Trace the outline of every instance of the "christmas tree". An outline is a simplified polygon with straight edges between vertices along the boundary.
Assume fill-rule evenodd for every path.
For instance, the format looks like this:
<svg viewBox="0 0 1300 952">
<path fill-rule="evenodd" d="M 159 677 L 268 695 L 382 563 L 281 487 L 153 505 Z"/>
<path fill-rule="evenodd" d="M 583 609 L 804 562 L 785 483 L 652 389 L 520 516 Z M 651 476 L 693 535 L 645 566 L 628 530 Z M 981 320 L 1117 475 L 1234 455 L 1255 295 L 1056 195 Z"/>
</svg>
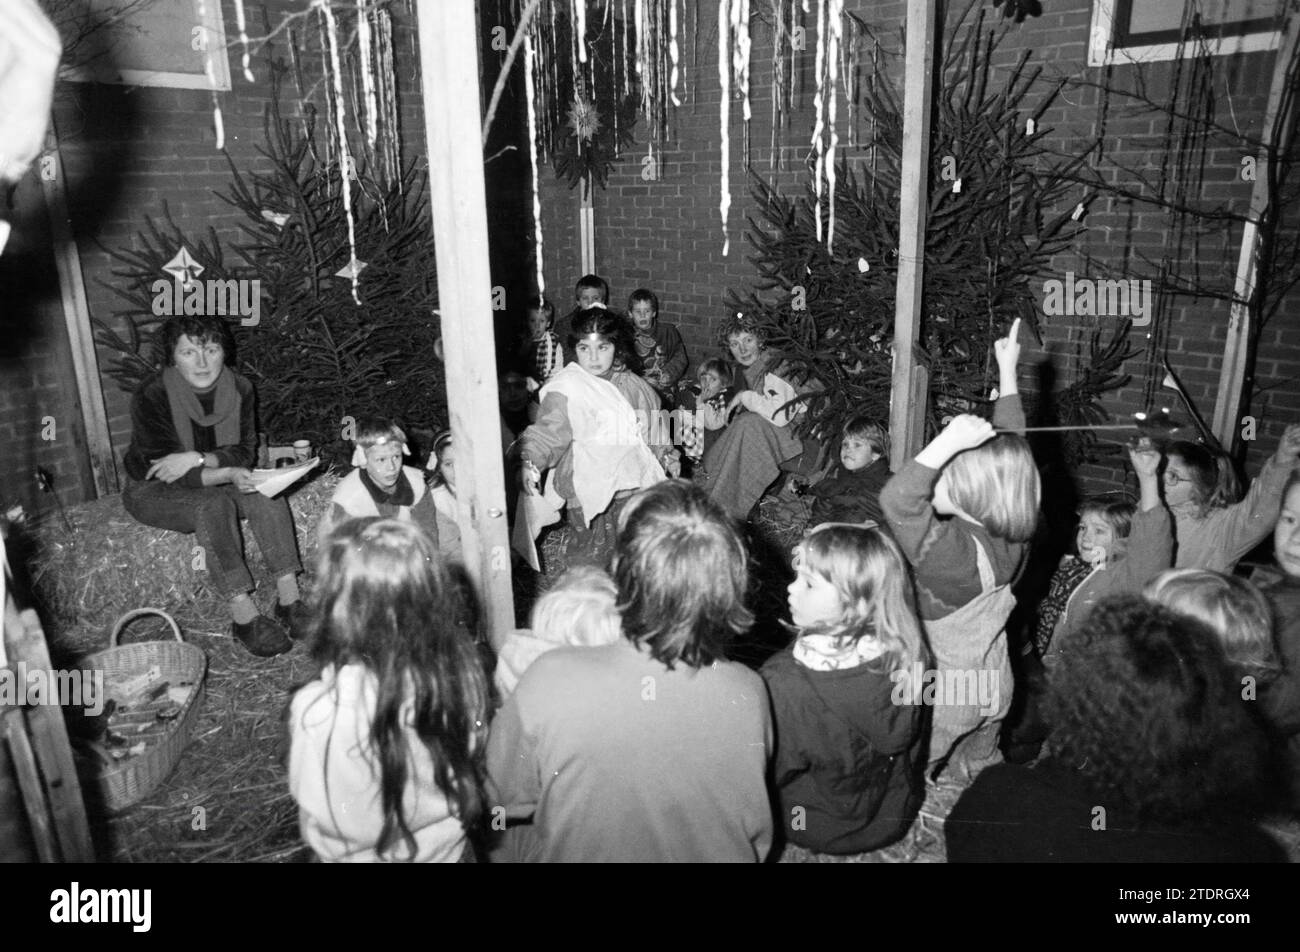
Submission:
<svg viewBox="0 0 1300 952">
<path fill-rule="evenodd" d="M 444 371 L 433 350 L 440 333 L 433 238 L 425 193 L 425 175 L 408 164 L 389 186 L 370 175 L 364 163 L 343 168 L 337 155 L 323 157 L 317 142 L 314 106 L 304 102 L 302 120 L 283 119 L 277 94 L 266 110 L 264 155 L 271 171 L 243 172 L 231 162 L 232 186 L 222 198 L 242 212 L 244 241 L 230 244 L 243 263 L 233 264 L 214 230 L 202 241 L 183 232 L 164 207 L 162 221 L 149 220 L 136 248 L 114 253 L 126 267 L 113 273 L 123 281 L 112 288 L 129 306 L 115 313 L 124 335 L 107 322 L 97 321 L 97 340 L 116 355 L 107 372 L 130 391 L 162 363 L 152 346 L 152 335 L 168 317 L 159 315 L 155 287 L 182 248 L 201 269 L 202 280 L 236 280 L 258 288 L 261 309 L 255 324 L 245 314 L 226 315 L 237 340 L 237 368 L 258 387 L 260 424 L 274 442 L 305 438 L 336 458 L 347 458 L 348 423 L 374 414 L 426 429 L 446 425 Z M 352 258 L 343 188 L 350 188 L 356 257 Z M 276 87 L 285 68 L 275 66 Z"/>
</svg>

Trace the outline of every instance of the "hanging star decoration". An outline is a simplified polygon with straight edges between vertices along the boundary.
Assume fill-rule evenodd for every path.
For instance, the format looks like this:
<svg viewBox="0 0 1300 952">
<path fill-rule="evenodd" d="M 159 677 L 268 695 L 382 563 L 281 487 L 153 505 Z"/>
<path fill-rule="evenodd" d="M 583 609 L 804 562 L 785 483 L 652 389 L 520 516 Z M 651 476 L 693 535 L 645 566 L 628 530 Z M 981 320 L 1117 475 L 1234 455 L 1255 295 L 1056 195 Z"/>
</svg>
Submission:
<svg viewBox="0 0 1300 952">
<path fill-rule="evenodd" d="M 580 143 L 590 143 L 602 127 L 596 104 L 580 93 L 575 96 L 575 100 L 568 113 L 567 125 L 571 130 Z"/>
<path fill-rule="evenodd" d="M 168 263 L 164 265 L 162 270 L 171 274 L 187 288 L 205 269 L 191 255 L 183 244 L 179 251 Z"/>
<path fill-rule="evenodd" d="M 350 262 L 337 272 L 334 276 L 345 279 L 352 279 L 359 276 L 368 265 L 367 263 L 353 257 Z"/>
</svg>

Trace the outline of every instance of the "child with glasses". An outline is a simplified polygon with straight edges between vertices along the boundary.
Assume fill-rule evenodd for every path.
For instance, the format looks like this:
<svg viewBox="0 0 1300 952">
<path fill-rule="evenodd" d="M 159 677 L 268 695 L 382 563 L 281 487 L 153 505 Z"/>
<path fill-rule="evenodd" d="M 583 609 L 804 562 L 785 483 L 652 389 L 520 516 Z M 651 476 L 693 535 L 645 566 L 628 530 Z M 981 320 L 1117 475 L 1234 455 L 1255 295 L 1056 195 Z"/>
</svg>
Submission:
<svg viewBox="0 0 1300 952">
<path fill-rule="evenodd" d="M 1175 441 L 1168 445 L 1162 479 L 1165 501 L 1173 517 L 1176 542 L 1175 568 L 1200 568 L 1230 573 L 1239 559 L 1270 535 L 1277 520 L 1283 488 L 1300 458 L 1300 424 L 1287 427 L 1273 456 L 1268 460 L 1244 497 L 1239 500 L 1239 487 L 1227 456 L 1190 441 Z"/>
</svg>

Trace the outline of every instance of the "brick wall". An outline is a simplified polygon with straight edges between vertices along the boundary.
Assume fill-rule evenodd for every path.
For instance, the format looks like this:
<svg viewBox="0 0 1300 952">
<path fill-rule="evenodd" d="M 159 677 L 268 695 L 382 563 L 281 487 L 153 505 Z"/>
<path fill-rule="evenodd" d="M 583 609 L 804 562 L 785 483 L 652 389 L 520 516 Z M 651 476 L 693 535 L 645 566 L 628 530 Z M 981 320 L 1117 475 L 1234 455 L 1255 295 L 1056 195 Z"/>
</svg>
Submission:
<svg viewBox="0 0 1300 952">
<path fill-rule="evenodd" d="M 743 129 L 738 99 L 731 104 L 731 254 L 723 256 L 719 214 L 719 95 L 714 9 L 702 6 L 700 29 L 684 28 L 683 71 L 690 93 L 673 118 L 674 139 L 661 151 L 661 180 L 643 179 L 644 134 L 595 197 L 597 270 L 610 281 L 614 304 L 621 307 L 631 289 L 644 284 L 660 293 L 663 318 L 680 326 L 693 361 L 716 349 L 715 330 L 726 313 L 725 290 L 748 288 L 758 275 L 746 261 L 745 218 L 754 211 L 742 162 Z M 1180 277 L 1197 276 L 1201 284 L 1224 295 L 1231 290 L 1243 226 L 1215 221 L 1177 231 L 1168 212 L 1118 197 L 1102 197 L 1089 204 L 1086 233 L 1068 254 L 1059 256 L 1044 279 L 1065 275 L 1123 278 L 1155 277 L 1163 260 Z M 1179 154 L 1167 146 L 1168 116 L 1157 110 L 1138 115 L 1089 88 L 1068 90 L 1044 112 L 1039 124 L 1052 130 L 1048 142 L 1063 156 L 1076 155 L 1101 131 L 1107 158 L 1156 178 Z M 811 178 L 804 167 L 812 123 L 812 66 L 815 53 L 815 14 L 806 19 L 808 47 L 800 56 L 803 92 L 778 139 L 787 167 L 773 176 L 769 166 L 771 99 L 770 30 L 754 26 L 750 140 L 754 167 L 789 194 Z M 1135 68 L 1093 69 L 1086 66 L 1090 0 L 1050 0 L 1042 16 L 1012 27 L 998 54 L 1005 69 L 1027 50 L 1047 81 L 1062 77 L 1121 85 L 1136 83 Z M 1227 300 L 1177 295 L 1165 302 L 1168 357 L 1203 415 L 1212 418 L 1228 314 Z M 1295 297 L 1285 302 L 1261 341 L 1258 375 L 1261 386 L 1272 387 L 1248 409 L 1259 421 L 1258 439 L 1248 446 L 1247 470 L 1253 473 L 1275 446 L 1282 427 L 1300 412 L 1300 328 Z M 1213 58 L 1215 120 L 1246 137 L 1260 134 L 1275 54 L 1261 53 Z M 575 197 L 544 168 L 541 176 L 547 283 L 558 303 L 566 306 L 580 271 Z M 1052 360 L 1061 386 L 1075 378 L 1078 350 L 1098 328 L 1108 337 L 1115 318 L 1043 317 L 1043 344 L 1025 346 L 1026 384 L 1032 383 L 1028 364 Z M 1240 214 L 1248 203 L 1251 185 L 1240 178 L 1241 157 L 1254 152 L 1220 136 L 1206 146 L 1203 185 L 1188 198 L 1204 206 L 1225 205 Z M 1131 340 L 1140 353 L 1125 365 L 1133 381 L 1104 402 L 1116 416 L 1141 409 L 1149 378 L 1155 374 L 1155 403 L 1177 406 L 1175 393 L 1160 389 L 1159 352 L 1152 352 L 1146 328 L 1134 328 Z M 872 26 L 884 47 L 901 48 L 902 4 L 850 0 L 845 6 Z M 1147 92 L 1156 103 L 1168 101 L 1177 65 L 1163 62 L 1144 69 Z M 1087 488 L 1109 488 L 1123 472 L 1117 455 L 1078 474 Z M 1106 179 L 1123 185 L 1128 174 L 1110 169 Z M 845 109 L 840 101 L 841 144 L 847 133 Z"/>
</svg>

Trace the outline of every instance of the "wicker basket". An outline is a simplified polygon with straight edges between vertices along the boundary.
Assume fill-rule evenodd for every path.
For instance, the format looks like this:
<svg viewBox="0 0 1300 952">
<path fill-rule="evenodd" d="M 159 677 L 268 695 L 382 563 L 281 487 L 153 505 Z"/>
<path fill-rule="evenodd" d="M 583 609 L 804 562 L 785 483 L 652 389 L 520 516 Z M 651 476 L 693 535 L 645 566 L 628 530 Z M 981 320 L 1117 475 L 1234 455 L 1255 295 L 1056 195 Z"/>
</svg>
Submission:
<svg viewBox="0 0 1300 952">
<path fill-rule="evenodd" d="M 159 668 L 159 677 L 176 685 L 189 684 L 193 686 L 178 715 L 168 723 L 163 737 L 146 743 L 145 749 L 137 754 L 101 767 L 97 779 L 104 807 L 110 811 L 120 811 L 147 797 L 173 770 L 189 741 L 202 704 L 207 661 L 205 653 L 197 647 L 184 642 L 179 626 L 167 612 L 153 607 L 132 610 L 119 618 L 110 631 L 108 648 L 87 656 L 81 663 L 82 668 L 103 671 L 105 683 L 118 682 L 144 674 L 154 667 Z M 117 644 L 121 631 L 130 622 L 144 615 L 160 615 L 171 627 L 176 641 L 152 641 L 123 645 Z"/>
</svg>

